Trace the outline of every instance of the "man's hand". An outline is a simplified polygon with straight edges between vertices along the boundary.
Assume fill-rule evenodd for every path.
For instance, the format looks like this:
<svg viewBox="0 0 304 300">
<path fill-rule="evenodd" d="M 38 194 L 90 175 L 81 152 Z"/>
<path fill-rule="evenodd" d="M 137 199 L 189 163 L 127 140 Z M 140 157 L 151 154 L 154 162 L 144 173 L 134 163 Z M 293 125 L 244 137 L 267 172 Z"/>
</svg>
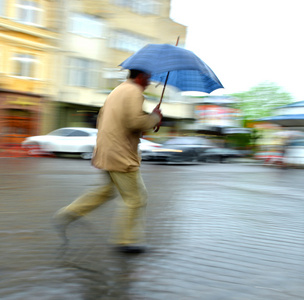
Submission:
<svg viewBox="0 0 304 300">
<path fill-rule="evenodd" d="M 153 109 L 153 113 L 157 114 L 157 116 L 158 114 L 161 119 L 162 119 L 162 115 L 161 111 L 159 107 L 160 107 L 160 104 L 159 104 Z"/>
<path fill-rule="evenodd" d="M 161 111 L 159 107 L 160 107 L 160 104 L 159 104 L 154 108 L 153 113 L 157 114 L 160 118 L 160 122 L 154 127 L 154 132 L 158 132 L 159 129 L 161 124 L 162 116 L 163 118 Z"/>
</svg>

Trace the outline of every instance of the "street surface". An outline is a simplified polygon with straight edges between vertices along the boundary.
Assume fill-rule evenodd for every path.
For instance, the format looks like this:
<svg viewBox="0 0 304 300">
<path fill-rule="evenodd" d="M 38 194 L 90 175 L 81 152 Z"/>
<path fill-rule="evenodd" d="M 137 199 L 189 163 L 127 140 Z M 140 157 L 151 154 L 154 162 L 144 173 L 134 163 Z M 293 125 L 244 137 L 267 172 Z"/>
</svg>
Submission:
<svg viewBox="0 0 304 300">
<path fill-rule="evenodd" d="M 149 194 L 147 218 L 148 241 L 151 249 L 149 253 L 138 255 L 121 255 L 113 251 L 108 241 L 116 200 L 109 202 L 86 217 L 86 221 L 78 221 L 69 229 L 70 245 L 66 251 L 60 248 L 60 241 L 51 224 L 51 218 L 56 210 L 69 203 L 86 190 L 96 187 L 103 181 L 100 172 L 91 166 L 89 161 L 69 158 L 1 158 L 0 163 L 0 186 L 1 198 L 0 221 L 1 263 L 0 300 L 100 300 L 250 300 L 295 300 L 304 299 L 304 192 L 303 182 L 304 170 L 267 167 L 252 163 L 232 164 L 166 165 L 143 163 L 142 172 Z"/>
</svg>

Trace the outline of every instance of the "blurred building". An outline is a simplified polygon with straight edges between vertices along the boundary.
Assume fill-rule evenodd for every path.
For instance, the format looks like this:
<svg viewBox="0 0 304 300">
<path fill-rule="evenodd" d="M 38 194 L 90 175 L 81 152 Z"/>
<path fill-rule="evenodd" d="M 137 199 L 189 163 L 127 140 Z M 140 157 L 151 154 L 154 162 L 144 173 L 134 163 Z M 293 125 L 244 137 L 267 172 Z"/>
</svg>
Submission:
<svg viewBox="0 0 304 300">
<path fill-rule="evenodd" d="M 79 126 L 94 127 L 99 110 L 111 90 L 126 78 L 126 72 L 121 71 L 117 65 L 148 43 L 165 43 L 174 44 L 179 35 L 181 47 L 185 43 L 186 27 L 170 20 L 170 0 L 148 0 L 144 1 L 130 0 L 69 0 L 61 1 L 39 0 L 0 0 L 0 113 L 1 121 L 0 126 L 1 142 L 5 144 L 20 143 L 26 136 L 44 134 L 53 129 L 65 126 Z M 159 94 L 161 89 L 156 89 L 152 93 Z"/>
<path fill-rule="evenodd" d="M 198 133 L 217 135 L 224 135 L 244 133 L 249 133 L 252 131 L 250 129 L 242 127 L 242 112 L 232 106 L 239 100 L 235 98 L 228 96 L 205 96 L 203 97 L 187 97 L 187 102 L 192 104 L 192 120 L 190 120 L 184 125 L 184 129 L 194 131 Z"/>
<path fill-rule="evenodd" d="M 55 2 L 51 1 L 40 1 L 0 0 L 0 7 L 0 119 L 0 135 L 2 144 L 6 144 L 19 143 L 25 136 L 37 134 L 46 127 L 46 116 L 50 99 L 54 97 L 56 93 L 54 86 L 54 72 L 56 49 L 56 45 L 59 37 L 55 30 Z"/>
<path fill-rule="evenodd" d="M 57 127 L 70 126 L 88 126 L 95 127 L 96 118 L 99 110 L 102 106 L 109 92 L 125 79 L 127 74 L 118 67 L 121 62 L 148 43 L 164 43 L 175 44 L 177 37 L 180 36 L 180 44 L 184 45 L 186 36 L 186 27 L 170 20 L 170 0 L 148 0 L 144 1 L 130 0 L 126 1 L 120 0 L 111 0 L 81 1 L 67 0 L 60 2 L 60 32 L 61 38 L 60 50 L 57 57 L 58 62 L 57 85 L 58 89 L 57 106 Z M 155 89 L 152 93 L 159 95 L 159 89 Z"/>
</svg>

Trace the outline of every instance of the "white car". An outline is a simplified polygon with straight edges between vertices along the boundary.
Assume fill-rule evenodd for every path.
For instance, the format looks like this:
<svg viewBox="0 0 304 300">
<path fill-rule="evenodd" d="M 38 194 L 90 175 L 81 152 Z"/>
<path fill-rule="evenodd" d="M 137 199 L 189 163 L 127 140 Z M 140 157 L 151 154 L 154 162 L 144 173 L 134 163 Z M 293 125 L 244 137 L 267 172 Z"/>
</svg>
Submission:
<svg viewBox="0 0 304 300">
<path fill-rule="evenodd" d="M 295 139 L 293 140 L 292 140 L 286 145 L 285 150 L 283 161 L 286 166 L 303 167 L 304 167 L 304 139 Z"/>
<path fill-rule="evenodd" d="M 161 147 L 161 144 L 157 143 L 141 138 L 140 137 L 140 142 L 138 147 L 141 155 L 142 160 L 150 160 L 150 157 L 153 150 L 157 148 Z"/>
<path fill-rule="evenodd" d="M 92 155 L 96 142 L 97 132 L 98 130 L 93 128 L 73 127 L 67 127 L 55 130 L 45 135 L 28 137 L 22 143 L 22 147 L 28 149 L 29 154 L 33 154 L 38 151 L 45 152 L 49 152 L 53 153 L 57 155 L 62 154 L 78 154 L 84 159 L 91 159 Z"/>
</svg>

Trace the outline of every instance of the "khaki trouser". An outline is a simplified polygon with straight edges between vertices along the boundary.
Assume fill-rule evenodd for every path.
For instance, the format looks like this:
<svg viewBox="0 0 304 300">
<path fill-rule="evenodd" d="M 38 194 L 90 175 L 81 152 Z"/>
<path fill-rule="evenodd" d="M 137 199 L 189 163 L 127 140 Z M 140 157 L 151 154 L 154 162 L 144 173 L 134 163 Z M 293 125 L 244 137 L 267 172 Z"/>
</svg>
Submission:
<svg viewBox="0 0 304 300">
<path fill-rule="evenodd" d="M 123 202 L 121 202 L 115 219 L 114 230 L 114 239 L 111 241 L 116 244 L 127 244 L 144 243 L 144 236 L 145 208 L 147 201 L 147 193 L 146 188 L 142 179 L 140 171 L 130 172 L 111 172 L 105 172 L 108 178 L 108 183 L 103 186 L 88 192 L 78 198 L 73 202 L 59 211 L 58 214 L 64 217 L 70 218 L 70 221 L 74 220 L 89 213 L 107 201 L 115 198 L 117 188 L 122 198 Z"/>
</svg>

